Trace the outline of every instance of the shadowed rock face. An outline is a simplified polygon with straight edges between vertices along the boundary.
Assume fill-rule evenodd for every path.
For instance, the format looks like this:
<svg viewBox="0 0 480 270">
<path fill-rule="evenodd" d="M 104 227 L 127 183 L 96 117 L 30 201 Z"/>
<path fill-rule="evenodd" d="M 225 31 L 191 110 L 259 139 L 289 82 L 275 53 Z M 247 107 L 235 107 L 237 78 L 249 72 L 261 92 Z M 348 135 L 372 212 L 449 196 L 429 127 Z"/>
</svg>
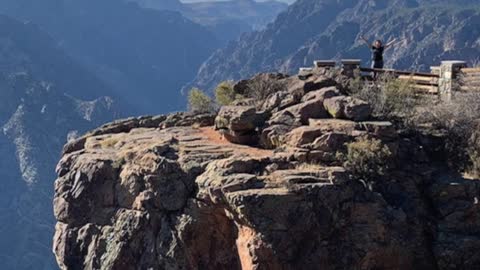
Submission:
<svg viewBox="0 0 480 270">
<path fill-rule="evenodd" d="M 130 106 L 146 113 L 161 113 L 182 109 L 185 103 L 180 91 L 181 87 L 190 81 L 201 63 L 217 48 L 215 37 L 205 28 L 187 19 L 177 12 L 144 9 L 135 4 L 122 0 L 82 1 L 52 0 L 2 0 L 0 4 L 0 13 L 37 26 L 49 34 L 57 43 L 60 48 L 89 71 L 95 74 L 100 81 L 117 95 L 128 101 Z M 90 86 L 78 78 L 78 85 Z M 157 100 L 169 100 L 159 105 Z"/>
<path fill-rule="evenodd" d="M 181 114 L 127 119 L 106 125 L 66 145 L 63 157 L 57 167 L 58 178 L 55 184 L 54 210 L 57 222 L 53 249 L 61 269 L 406 269 L 475 269 L 480 260 L 478 232 L 480 225 L 477 200 L 480 190 L 477 182 L 453 178 L 434 166 L 424 148 L 425 138 L 399 136 L 391 123 L 374 121 L 364 110 L 347 110 L 352 113 L 358 112 L 369 122 L 360 122 L 354 115 L 332 114 L 302 122 L 301 115 L 286 112 L 283 117 L 291 117 L 290 125 L 278 129 L 277 113 L 313 100 L 324 106 L 332 99 L 344 98 L 340 85 L 318 83 L 317 90 L 309 82 L 327 80 L 321 71 L 303 82 L 294 77 L 278 77 L 279 81 L 296 87 L 284 89 L 301 95 L 288 105 L 268 106 L 268 114 L 263 110 L 267 101 L 279 93 L 274 93 L 254 106 L 227 107 L 220 111 L 220 115 L 197 115 Z M 343 143 L 360 136 L 380 139 L 394 154 L 391 170 L 378 181 L 357 181 L 336 159 L 334 153 L 345 151 Z M 231 135 L 248 128 L 248 132 L 257 132 L 259 147 L 230 143 Z M 267 146 L 263 142 L 265 129 L 274 132 L 276 139 Z M 369 106 L 363 102 L 352 102 L 349 106 Z M 251 115 L 263 114 L 263 121 Z M 214 123 L 221 128 L 221 134 L 214 129 Z"/>
<path fill-rule="evenodd" d="M 114 97 L 105 97 L 113 93 L 100 80 L 76 63 L 58 48 L 53 40 L 36 26 L 30 23 L 23 23 L 1 15 L 0 20 L 0 223 L 0 268 L 5 270 L 58 269 L 51 248 L 55 221 L 52 210 L 54 169 L 62 148 L 66 141 L 94 127 L 118 117 L 129 110 L 125 107 L 118 109 L 121 102 Z"/>
<path fill-rule="evenodd" d="M 9 117 L 6 122 L 0 123 L 0 153 L 2 157 L 0 164 L 0 191 L 1 195 L 0 218 L 1 225 L 0 235 L 1 239 L 0 252 L 3 269 L 56 269 L 55 262 L 50 249 L 53 227 L 55 222 L 52 211 L 51 203 L 53 196 L 52 188 L 55 164 L 61 151 L 62 145 L 76 133 L 82 133 L 93 126 L 98 125 L 113 118 L 116 112 L 116 105 L 111 98 L 101 98 L 91 101 L 84 101 L 66 96 L 52 87 L 47 89 L 38 82 L 27 77 L 17 79 L 22 80 L 27 84 L 28 93 L 16 92 L 21 96 L 21 100 L 9 99 L 10 104 L 17 106 L 11 115 L 2 115 Z M 13 88 L 18 91 L 24 88 Z M 16 82 L 16 86 L 22 85 Z M 1 82 L 5 82 L 2 77 Z"/>
</svg>

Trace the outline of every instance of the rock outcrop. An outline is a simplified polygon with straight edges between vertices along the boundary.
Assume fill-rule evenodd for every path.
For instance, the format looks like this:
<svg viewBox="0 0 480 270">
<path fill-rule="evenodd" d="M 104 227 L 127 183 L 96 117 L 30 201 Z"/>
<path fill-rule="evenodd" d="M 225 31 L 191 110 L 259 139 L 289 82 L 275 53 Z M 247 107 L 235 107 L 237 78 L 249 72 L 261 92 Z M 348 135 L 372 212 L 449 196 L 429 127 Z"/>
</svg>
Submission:
<svg viewBox="0 0 480 270">
<path fill-rule="evenodd" d="M 288 105 L 268 101 L 283 93 L 275 93 L 251 106 L 238 105 L 222 108 L 217 116 L 180 114 L 124 120 L 102 127 L 65 146 L 65 153 L 57 168 L 58 178 L 55 185 L 54 210 L 57 222 L 53 249 L 61 269 L 412 269 L 476 269 L 480 260 L 479 239 L 480 221 L 478 202 L 480 187 L 479 183 L 451 176 L 430 157 L 439 154 L 423 146 L 428 138 L 399 134 L 392 123 L 377 121 L 369 115 L 368 103 L 343 96 L 339 86 L 319 83 L 317 89 L 301 87 L 301 95 Z M 389 172 L 378 180 L 358 179 L 340 163 L 336 155 L 345 151 L 345 144 L 361 137 L 375 138 L 386 144 L 394 156 Z M 344 99 L 340 114 L 332 113 L 328 105 Z M 308 81 L 302 81 L 295 77 L 285 77 L 282 82 L 308 85 Z M 241 141 L 245 134 L 257 141 Z M 266 101 L 273 105 L 265 110 Z M 303 111 L 294 108 L 309 107 Z"/>
</svg>

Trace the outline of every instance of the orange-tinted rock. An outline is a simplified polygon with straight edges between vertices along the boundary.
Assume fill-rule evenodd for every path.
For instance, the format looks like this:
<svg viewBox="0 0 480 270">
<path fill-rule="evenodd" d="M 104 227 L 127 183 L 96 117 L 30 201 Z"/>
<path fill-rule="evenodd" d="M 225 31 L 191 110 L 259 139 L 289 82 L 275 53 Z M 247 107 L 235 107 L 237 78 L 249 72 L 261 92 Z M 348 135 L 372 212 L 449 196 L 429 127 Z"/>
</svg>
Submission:
<svg viewBox="0 0 480 270">
<path fill-rule="evenodd" d="M 319 129 L 314 127 L 307 126 L 303 126 L 293 130 L 287 134 L 285 140 L 286 144 L 295 147 L 300 147 L 304 145 L 309 144 L 315 141 L 315 139 L 321 136 L 323 132 Z"/>
<path fill-rule="evenodd" d="M 435 174 L 435 166 L 417 137 L 399 137 L 390 122 L 359 122 L 367 117 L 365 102 L 346 97 L 338 96 L 335 88 L 326 88 L 304 94 L 304 87 L 332 83 L 319 75 L 313 75 L 304 82 L 278 75 L 279 80 L 288 81 L 287 93 L 270 94 L 270 103 L 244 99 L 245 105 L 224 107 L 219 112 L 214 130 L 211 115 L 172 114 L 167 116 L 134 118 L 108 124 L 65 147 L 66 151 L 57 168 L 58 178 L 55 185 L 54 211 L 57 221 L 54 239 L 54 252 L 61 269 L 287 269 L 428 269 L 475 269 L 478 264 L 479 229 L 478 200 L 480 188 L 477 182 L 458 179 L 445 175 L 446 166 L 442 166 L 442 174 Z M 359 136 L 378 138 L 388 145 L 396 159 L 395 166 L 380 178 L 359 180 L 342 166 L 343 160 L 337 158 L 337 152 L 345 152 L 345 143 Z M 329 106 L 338 102 L 341 119 L 318 119 Z M 301 93 L 303 97 L 291 96 L 289 91 Z M 270 150 L 240 144 L 259 145 Z M 258 104 L 266 105 L 259 109 Z"/>
<path fill-rule="evenodd" d="M 337 96 L 325 100 L 324 103 L 325 108 L 332 117 L 340 119 L 347 119 L 355 121 L 364 121 L 371 117 L 372 110 L 369 104 L 363 101 L 356 98 L 344 96 Z"/>
</svg>

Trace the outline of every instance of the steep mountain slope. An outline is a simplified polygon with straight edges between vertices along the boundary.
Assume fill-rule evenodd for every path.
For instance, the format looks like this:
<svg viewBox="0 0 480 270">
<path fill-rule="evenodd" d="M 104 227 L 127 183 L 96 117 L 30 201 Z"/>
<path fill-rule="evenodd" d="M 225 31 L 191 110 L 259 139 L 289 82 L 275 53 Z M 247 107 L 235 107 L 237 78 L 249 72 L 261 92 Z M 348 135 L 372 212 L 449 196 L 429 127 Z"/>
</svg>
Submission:
<svg viewBox="0 0 480 270">
<path fill-rule="evenodd" d="M 199 66 L 217 46 L 213 35 L 203 27 L 186 19 L 178 13 L 169 11 L 160 11 L 141 8 L 134 4 L 116 0 L 95 1 L 91 0 L 81 1 L 51 0 L 40 1 L 28 0 L 6 0 L 0 2 L 0 12 L 24 21 L 31 21 L 50 34 L 69 55 L 100 77 L 104 82 L 136 107 L 140 107 L 143 112 L 162 112 L 182 109 L 184 103 L 179 92 L 182 85 L 191 80 Z M 167 101 L 159 103 L 158 100 Z"/>
<path fill-rule="evenodd" d="M 135 2 L 139 4 L 140 6 L 154 9 L 163 10 L 184 11 L 186 8 L 184 4 L 178 0 L 160 0 L 162 1 L 156 0 L 126 0 L 128 1 Z"/>
<path fill-rule="evenodd" d="M 181 12 L 183 15 L 204 26 L 214 33 L 222 46 L 227 44 L 228 42 L 237 38 L 243 33 L 264 28 L 268 23 L 272 22 L 279 13 L 287 8 L 286 4 L 276 1 L 257 2 L 253 0 L 208 1 L 200 1 L 192 3 L 181 3 L 177 0 L 163 1 L 165 0 L 127 0 L 136 2 L 145 7 L 163 10 L 173 10 Z"/>
<path fill-rule="evenodd" d="M 264 28 L 269 23 L 273 21 L 280 12 L 286 9 L 287 5 L 276 1 L 258 2 L 251 0 L 236 0 L 238 1 L 206 2 L 193 3 L 187 5 L 188 10 L 185 14 L 193 20 L 207 27 L 218 36 L 224 46 L 229 41 L 239 38 L 240 34 Z"/>
<path fill-rule="evenodd" d="M 39 269 L 48 270 L 57 268 L 50 249 L 54 221 L 51 208 L 52 192 L 52 183 L 51 178 L 54 174 L 55 162 L 68 136 L 72 138 L 78 133 L 82 133 L 95 126 L 123 115 L 123 110 L 130 111 L 126 108 L 118 109 L 116 100 L 100 96 L 113 94 L 103 82 L 77 64 L 57 47 L 50 37 L 31 24 L 25 24 L 0 15 L 0 199 L 0 248 L 1 268 L 8 270 Z"/>
<path fill-rule="evenodd" d="M 188 15 L 198 22 L 203 23 L 226 20 L 235 20 L 244 21 L 254 29 L 258 29 L 262 28 L 275 19 L 276 16 L 282 11 L 286 9 L 287 5 L 276 1 L 259 2 L 252 0 L 239 0 L 235 1 L 207 2 L 209 1 L 187 4 L 185 6 L 191 10 Z"/>
<path fill-rule="evenodd" d="M 398 68 L 411 68 L 424 70 L 441 59 L 460 58 L 467 60 L 477 58 L 480 50 L 478 23 L 480 23 L 480 6 L 477 1 L 467 0 L 456 2 L 454 6 L 449 2 L 430 0 L 422 1 L 406 0 L 373 1 L 333 0 L 300 0 L 289 7 L 287 11 L 279 15 L 275 22 L 262 31 L 243 36 L 240 40 L 217 52 L 201 67 L 193 84 L 205 88 L 210 88 L 221 80 L 246 77 L 261 71 L 274 71 L 293 72 L 302 66 L 310 66 L 314 59 L 362 58 L 365 62 L 370 58 L 369 51 L 358 39 L 362 33 L 372 40 L 376 38 L 387 40 L 397 37 L 405 40 L 386 52 L 386 66 Z"/>
<path fill-rule="evenodd" d="M 58 87 L 77 97 L 90 99 L 99 95 L 97 93 L 107 93 L 113 94 L 108 86 L 100 79 L 85 68 L 77 64 L 60 49 L 52 38 L 41 31 L 38 26 L 31 23 L 25 23 L 24 27 L 19 22 L 4 16 L 0 16 L 0 35 L 1 39 L 0 56 L 0 70 L 1 74 L 28 72 L 37 74 L 45 80 L 54 84 Z M 6 107 L 1 106 L 0 110 Z M 10 106 L 13 104 L 4 104 Z"/>
</svg>

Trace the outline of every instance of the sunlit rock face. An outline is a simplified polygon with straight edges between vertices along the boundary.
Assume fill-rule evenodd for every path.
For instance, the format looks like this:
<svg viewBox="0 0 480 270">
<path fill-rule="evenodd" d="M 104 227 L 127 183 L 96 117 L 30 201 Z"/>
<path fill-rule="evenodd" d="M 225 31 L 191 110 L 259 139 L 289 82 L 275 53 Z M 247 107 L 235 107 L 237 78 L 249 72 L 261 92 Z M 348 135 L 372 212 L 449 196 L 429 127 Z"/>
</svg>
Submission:
<svg viewBox="0 0 480 270">
<path fill-rule="evenodd" d="M 54 212 L 57 220 L 53 249 L 61 269 L 400 269 L 475 269 L 480 259 L 478 233 L 480 222 L 476 197 L 480 191 L 477 181 L 451 177 L 443 166 L 436 163 L 440 155 L 434 151 L 435 140 L 417 135 L 400 134 L 393 123 L 376 120 L 371 114 L 371 104 L 349 96 L 342 77 L 317 68 L 306 79 L 278 74 L 262 74 L 236 84 L 233 88 L 240 92 L 243 86 L 267 77 L 273 85 L 286 86 L 260 100 L 243 100 L 234 105 L 222 107 L 217 114 L 181 113 L 151 117 L 132 118 L 107 124 L 67 144 L 56 170 L 58 177 L 55 183 Z M 355 176 L 339 159 L 348 143 L 360 138 L 374 139 L 385 145 L 391 153 L 389 170 L 377 178 Z"/>
</svg>

